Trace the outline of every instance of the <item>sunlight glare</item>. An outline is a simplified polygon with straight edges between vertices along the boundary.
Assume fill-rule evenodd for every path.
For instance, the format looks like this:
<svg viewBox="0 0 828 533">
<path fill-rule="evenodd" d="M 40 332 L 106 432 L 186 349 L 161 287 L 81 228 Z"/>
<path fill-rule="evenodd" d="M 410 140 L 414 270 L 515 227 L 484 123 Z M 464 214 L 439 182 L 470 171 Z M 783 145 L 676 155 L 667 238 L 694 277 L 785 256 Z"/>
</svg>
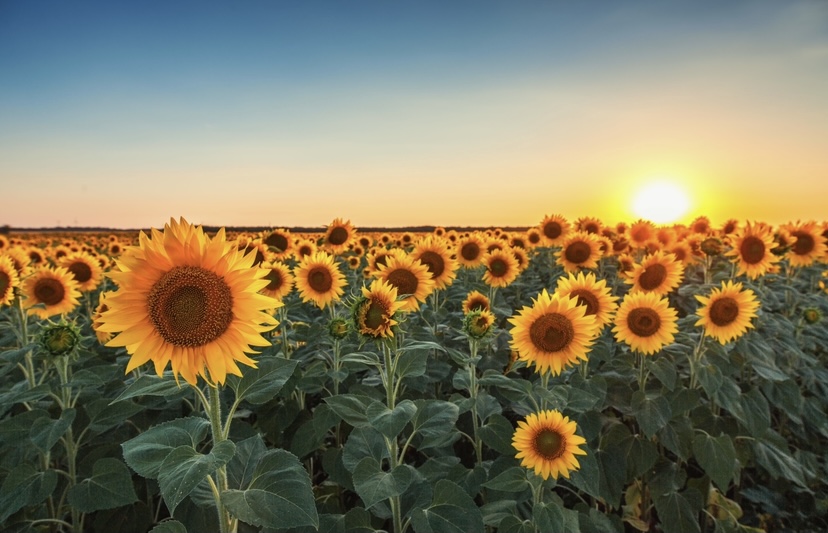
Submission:
<svg viewBox="0 0 828 533">
<path fill-rule="evenodd" d="M 632 206 L 634 213 L 638 216 L 658 224 L 663 224 L 675 222 L 685 215 L 690 207 L 690 201 L 688 195 L 682 188 L 671 182 L 649 182 L 640 189 L 634 198 Z"/>
</svg>

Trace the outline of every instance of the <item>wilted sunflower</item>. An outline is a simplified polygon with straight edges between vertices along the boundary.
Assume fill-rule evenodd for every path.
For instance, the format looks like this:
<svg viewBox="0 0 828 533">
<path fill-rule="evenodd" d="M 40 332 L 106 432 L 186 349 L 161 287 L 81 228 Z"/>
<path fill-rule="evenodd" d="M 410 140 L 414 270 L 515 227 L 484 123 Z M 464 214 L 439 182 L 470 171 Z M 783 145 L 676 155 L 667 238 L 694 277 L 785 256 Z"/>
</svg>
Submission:
<svg viewBox="0 0 828 533">
<path fill-rule="evenodd" d="M 586 314 L 595 316 L 601 328 L 612 321 L 613 315 L 618 306 L 617 301 L 618 297 L 612 296 L 610 287 L 608 287 L 605 280 L 597 280 L 595 274 L 589 273 L 585 275 L 581 272 L 576 275 L 570 273 L 566 278 L 562 277 L 558 279 L 556 293 L 562 296 L 573 297 L 577 298 L 578 304 L 586 307 Z"/>
<path fill-rule="evenodd" d="M 339 269 L 332 256 L 322 250 L 310 256 L 305 257 L 294 269 L 295 284 L 303 302 L 313 301 L 319 308 L 323 309 L 328 305 L 339 300 L 344 292 L 344 288 L 347 284 L 345 277 Z"/>
<path fill-rule="evenodd" d="M 258 292 L 268 284 L 265 270 L 253 267 L 254 254 L 243 255 L 233 243 L 227 241 L 223 227 L 212 239 L 205 235 L 201 226 L 195 227 L 182 218 L 177 222 L 172 218 L 162 232 L 152 228 L 151 238 L 141 231 L 138 245 L 127 248 L 119 260 L 119 268 L 109 274 L 119 285 L 119 289 L 105 298 L 107 310 L 101 314 L 98 330 L 116 334 L 106 346 L 125 347 L 131 358 L 126 368 L 127 373 L 149 361 L 153 362 L 157 375 L 161 376 L 169 362 L 176 380 L 179 375 L 194 386 L 199 376 L 212 383 L 224 384 L 227 374 L 242 376 L 237 363 L 255 367 L 257 363 L 245 354 L 254 352 L 253 346 L 269 346 L 270 342 L 260 335 L 277 325 L 277 321 L 262 310 L 281 306 L 279 302 Z"/>
<path fill-rule="evenodd" d="M 386 264 L 382 266 L 376 276 L 396 288 L 399 296 L 404 297 L 402 311 L 414 311 L 419 308 L 420 302 L 424 302 L 435 286 L 427 267 L 421 262 L 407 255 L 388 258 Z"/>
<path fill-rule="evenodd" d="M 574 432 L 578 429 L 576 423 L 556 410 L 545 410 L 538 413 L 529 414 L 524 421 L 518 421 L 518 427 L 513 434 L 512 445 L 518 452 L 515 457 L 521 460 L 521 466 L 532 470 L 545 480 L 551 477 L 556 480 L 561 475 L 569 480 L 570 472 L 581 468 L 575 455 L 587 455 L 579 446 L 585 444 L 586 440 Z"/>
<path fill-rule="evenodd" d="M 292 290 L 294 283 L 294 279 L 289 267 L 283 263 L 279 262 L 272 263 L 264 263 L 260 266 L 268 272 L 264 278 L 269 282 L 260 292 L 270 297 L 281 300 Z"/>
<path fill-rule="evenodd" d="M 752 224 L 748 222 L 744 227 L 737 231 L 732 240 L 732 249 L 724 255 L 733 257 L 732 261 L 738 264 L 737 275 L 745 274 L 751 279 L 756 279 L 768 272 L 773 265 L 779 261 L 779 257 L 770 252 L 775 245 L 771 228 L 760 224 Z"/>
<path fill-rule="evenodd" d="M 469 292 L 462 305 L 463 313 L 467 314 L 475 310 L 491 310 L 491 305 L 488 297 L 480 292 L 474 290 Z"/>
<path fill-rule="evenodd" d="M 272 254 L 272 259 L 282 259 L 291 254 L 293 239 L 288 229 L 276 229 L 262 236 L 262 243 L 266 245 Z"/>
<path fill-rule="evenodd" d="M 417 243 L 411 253 L 412 258 L 419 260 L 426 266 L 435 284 L 435 290 L 441 290 L 451 285 L 456 276 L 456 272 L 458 268 L 457 262 L 451 255 L 445 242 L 438 237 L 430 235 Z"/>
<path fill-rule="evenodd" d="M 56 315 L 71 312 L 78 304 L 78 300 L 81 296 L 79 288 L 72 275 L 68 270 L 62 267 L 51 268 L 47 267 L 40 267 L 22 282 L 23 307 L 28 309 L 28 314 L 37 316 L 43 319 Z M 46 308 L 34 307 L 39 304 L 43 304 Z"/>
<path fill-rule="evenodd" d="M 485 249 L 486 242 L 483 237 L 476 233 L 472 233 L 467 236 L 459 238 L 456 245 L 456 252 L 457 260 L 463 267 L 470 268 L 474 268 L 481 265 Z"/>
<path fill-rule="evenodd" d="M 658 251 L 643 259 L 641 263 L 635 266 L 627 282 L 633 285 L 632 291 L 653 293 L 662 296 L 668 293 L 680 285 L 684 270 L 683 264 L 675 259 L 673 254 Z"/>
<path fill-rule="evenodd" d="M 62 258 L 59 264 L 71 272 L 81 291 L 91 291 L 95 289 L 101 281 L 103 277 L 103 273 L 100 264 L 96 258 L 84 252 L 69 255 Z"/>
<path fill-rule="evenodd" d="M 0 256 L 0 306 L 4 305 L 8 305 L 14 300 L 14 289 L 19 285 L 19 279 L 15 268 L 10 258 L 6 256 Z"/>
<path fill-rule="evenodd" d="M 722 282 L 722 289 L 714 288 L 709 297 L 697 295 L 695 297 L 702 305 L 695 313 L 700 317 L 695 325 L 704 327 L 706 336 L 715 338 L 723 345 L 742 336 L 748 329 L 754 327 L 750 319 L 756 317 L 756 312 L 760 305 L 753 291 L 748 289 L 743 289 L 742 283 L 730 281 Z"/>
<path fill-rule="evenodd" d="M 586 307 L 578 305 L 577 298 L 562 297 L 557 295 L 550 296 L 545 288 L 533 302 L 532 307 L 524 306 L 517 316 L 508 319 L 515 326 L 511 330 L 512 339 L 511 346 L 518 351 L 520 359 L 526 361 L 528 366 L 535 365 L 537 372 L 542 374 L 548 371 L 557 376 L 567 367 L 587 358 L 587 354 L 599 329 L 599 324 L 594 315 L 586 315 Z"/>
<path fill-rule="evenodd" d="M 327 250 L 334 254 L 339 254 L 344 252 L 350 243 L 355 238 L 356 231 L 350 221 L 344 221 L 340 218 L 337 218 L 328 226 L 323 241 Z"/>
<path fill-rule="evenodd" d="M 557 258 L 556 262 L 564 267 L 567 272 L 576 272 L 581 268 L 586 268 L 588 269 L 597 268 L 601 255 L 598 238 L 596 235 L 580 231 L 567 237 L 562 244 L 562 248 L 555 254 Z"/>
<path fill-rule="evenodd" d="M 401 310 L 404 302 L 397 301 L 397 289 L 389 283 L 379 279 L 375 279 L 368 288 L 362 287 L 362 297 L 357 299 L 352 307 L 352 317 L 357 330 L 361 335 L 374 339 L 393 337 L 392 327 L 398 323 L 395 317 L 396 313 Z"/>
<path fill-rule="evenodd" d="M 821 233 L 821 228 L 814 222 L 809 222 L 805 223 L 799 223 L 786 227 L 792 238 L 794 239 L 790 249 L 787 254 L 787 257 L 791 266 L 808 266 L 821 259 L 826 251 L 826 246 Z"/>
<path fill-rule="evenodd" d="M 677 312 L 668 306 L 668 300 L 652 292 L 636 292 L 627 294 L 619 307 L 614 321 L 615 326 L 612 330 L 617 341 L 626 343 L 635 351 L 648 355 L 658 352 L 664 346 L 673 342 L 674 334 L 678 331 L 677 324 Z"/>
<path fill-rule="evenodd" d="M 513 283 L 520 273 L 520 270 L 517 259 L 510 249 L 505 250 L 495 250 L 485 255 L 483 259 L 483 263 L 486 269 L 483 275 L 483 281 L 488 285 L 495 287 L 505 287 Z"/>
</svg>

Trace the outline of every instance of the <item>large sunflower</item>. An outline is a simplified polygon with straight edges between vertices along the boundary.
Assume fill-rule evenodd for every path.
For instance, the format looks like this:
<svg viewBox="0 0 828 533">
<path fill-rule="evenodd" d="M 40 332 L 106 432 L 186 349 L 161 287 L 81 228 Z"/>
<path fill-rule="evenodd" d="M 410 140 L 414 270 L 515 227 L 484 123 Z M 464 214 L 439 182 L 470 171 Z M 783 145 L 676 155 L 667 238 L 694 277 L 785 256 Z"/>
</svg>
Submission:
<svg viewBox="0 0 828 533">
<path fill-rule="evenodd" d="M 119 285 L 119 289 L 105 298 L 107 310 L 100 315 L 98 330 L 117 334 L 106 345 L 125 348 L 131 354 L 126 373 L 152 360 L 157 374 L 161 376 L 169 362 L 176 380 L 179 375 L 194 386 L 199 375 L 209 382 L 222 384 L 228 374 L 242 376 L 237 363 L 255 367 L 257 363 L 245 354 L 254 352 L 253 346 L 270 346 L 261 334 L 275 327 L 278 322 L 262 310 L 281 306 L 279 302 L 258 292 L 267 285 L 266 270 L 253 267 L 254 253 L 243 255 L 233 243 L 227 241 L 223 227 L 212 239 L 204 234 L 202 227 L 194 227 L 181 217 L 179 222 L 171 219 L 162 232 L 152 228 L 151 238 L 141 231 L 138 245 L 127 248 L 121 256 L 116 271 L 109 274 Z"/>
<path fill-rule="evenodd" d="M 508 249 L 503 250 L 495 250 L 485 255 L 483 261 L 486 269 L 483 275 L 483 281 L 488 285 L 495 287 L 505 287 L 513 283 L 520 273 L 519 264 L 514 254 Z"/>
<path fill-rule="evenodd" d="M 269 283 L 259 292 L 281 301 L 292 290 L 294 283 L 294 279 L 289 267 L 283 263 L 278 262 L 272 263 L 263 263 L 261 267 L 267 271 L 265 278 Z"/>
<path fill-rule="evenodd" d="M 78 304 L 78 300 L 81 295 L 78 285 L 74 280 L 72 275 L 66 268 L 60 267 L 53 268 L 47 267 L 40 267 L 23 281 L 21 291 L 24 297 L 23 307 L 28 309 L 28 315 L 35 315 L 43 319 L 56 315 L 71 312 Z M 37 306 L 42 303 L 45 307 Z"/>
<path fill-rule="evenodd" d="M 567 272 L 576 272 L 581 268 L 586 268 L 588 269 L 597 268 L 599 260 L 601 256 L 598 237 L 596 235 L 580 231 L 572 234 L 562 242 L 562 248 L 555 254 L 557 258 L 557 263 L 563 266 Z"/>
<path fill-rule="evenodd" d="M 558 279 L 556 293 L 561 296 L 576 297 L 579 305 L 586 306 L 586 315 L 594 315 L 601 328 L 611 322 L 615 311 L 618 306 L 617 301 L 618 297 L 612 296 L 610 287 L 608 287 L 605 280 L 597 280 L 595 274 L 589 273 L 585 275 L 581 272 L 576 275 L 570 273 L 566 278 L 562 277 Z"/>
<path fill-rule="evenodd" d="M 683 264 L 677 260 L 673 254 L 657 251 L 643 259 L 641 263 L 636 265 L 627 282 L 633 285 L 632 292 L 651 292 L 662 297 L 680 285 L 684 270 Z"/>
<path fill-rule="evenodd" d="M 313 301 L 319 308 L 323 309 L 328 305 L 339 300 L 344 292 L 344 288 L 347 284 L 345 277 L 339 269 L 332 256 L 323 251 L 319 251 L 312 255 L 305 257 L 294 269 L 295 284 L 300 296 L 304 302 Z"/>
<path fill-rule="evenodd" d="M 677 312 L 668 306 L 668 300 L 652 292 L 633 292 L 627 294 L 619 307 L 614 321 L 615 325 L 613 329 L 617 341 L 626 343 L 635 351 L 648 355 L 658 352 L 664 346 L 673 342 L 674 334 L 678 331 L 677 324 Z"/>
<path fill-rule="evenodd" d="M 587 358 L 587 354 L 599 329 L 599 324 L 594 315 L 586 315 L 586 307 L 578 305 L 577 298 L 562 297 L 557 295 L 550 296 L 545 288 L 533 302 L 532 307 L 524 306 L 517 316 L 508 319 L 514 326 L 511 330 L 512 339 L 511 345 L 519 354 L 520 359 L 526 361 L 528 366 L 535 365 L 537 372 L 542 374 L 548 371 L 557 376 L 567 367 Z"/>
<path fill-rule="evenodd" d="M 17 272 L 10 258 L 6 256 L 0 256 L 0 306 L 4 305 L 8 305 L 14 300 L 14 289 L 18 286 L 19 282 Z"/>
<path fill-rule="evenodd" d="M 337 218 L 328 226 L 323 240 L 326 249 L 335 255 L 342 253 L 347 250 L 348 246 L 355 237 L 356 231 L 350 221 L 344 221 L 340 218 Z"/>
<path fill-rule="evenodd" d="M 709 297 L 697 295 L 695 297 L 702 305 L 695 313 L 700 317 L 695 325 L 704 327 L 706 336 L 714 337 L 723 345 L 743 335 L 748 329 L 753 327 L 750 319 L 756 317 L 756 312 L 760 305 L 753 291 L 749 289 L 743 289 L 742 283 L 730 281 L 722 282 L 722 289 L 714 288 Z"/>
<path fill-rule="evenodd" d="M 807 222 L 788 226 L 787 229 L 794 240 L 787 254 L 787 257 L 791 266 L 808 266 L 821 259 L 826 251 L 826 246 L 821 233 L 822 228 L 814 222 Z"/>
<path fill-rule="evenodd" d="M 412 258 L 419 260 L 426 266 L 435 284 L 435 289 L 441 290 L 451 285 L 456 276 L 458 265 L 449 252 L 446 243 L 441 238 L 431 235 L 417 243 L 414 249 L 411 253 Z"/>
<path fill-rule="evenodd" d="M 542 236 L 543 242 L 546 246 L 560 246 L 568 236 L 570 232 L 570 224 L 562 215 L 545 215 L 538 228 Z"/>
<path fill-rule="evenodd" d="M 428 269 L 423 263 L 409 256 L 389 257 L 385 265 L 380 266 L 380 269 L 376 276 L 396 288 L 399 296 L 404 297 L 402 311 L 414 311 L 419 308 L 420 302 L 424 302 L 435 286 Z"/>
<path fill-rule="evenodd" d="M 515 457 L 521 460 L 521 466 L 534 470 L 535 474 L 546 480 L 550 477 L 556 479 L 561 475 L 568 479 L 571 472 L 581 468 L 575 455 L 587 455 L 579 446 L 585 444 L 586 440 L 575 433 L 577 427 L 576 423 L 556 410 L 545 410 L 538 413 L 529 414 L 524 421 L 519 421 L 513 436 L 512 445 L 518 452 Z"/>
<path fill-rule="evenodd" d="M 392 285 L 380 279 L 375 279 L 368 288 L 362 287 L 362 297 L 356 300 L 352 308 L 352 317 L 357 330 L 363 336 L 375 339 L 393 337 L 392 327 L 398 323 L 394 316 L 403 307 L 403 302 L 397 301 L 397 289 Z"/>
<path fill-rule="evenodd" d="M 472 233 L 464 237 L 459 238 L 456 244 L 456 252 L 457 260 L 463 267 L 470 268 L 474 268 L 480 266 L 485 253 L 486 239 L 482 236 L 476 233 Z"/>
<path fill-rule="evenodd" d="M 69 255 L 61 259 L 59 264 L 71 272 L 81 291 L 91 291 L 95 289 L 101 281 L 103 277 L 103 273 L 100 264 L 96 258 L 84 252 Z"/>
<path fill-rule="evenodd" d="M 770 252 L 775 246 L 772 228 L 761 224 L 752 224 L 748 222 L 744 227 L 740 228 L 732 239 L 732 249 L 724 255 L 733 257 L 732 261 L 738 263 L 738 270 L 737 275 L 745 274 L 751 279 L 756 279 L 769 271 L 775 263 L 779 261 L 779 257 Z"/>
</svg>

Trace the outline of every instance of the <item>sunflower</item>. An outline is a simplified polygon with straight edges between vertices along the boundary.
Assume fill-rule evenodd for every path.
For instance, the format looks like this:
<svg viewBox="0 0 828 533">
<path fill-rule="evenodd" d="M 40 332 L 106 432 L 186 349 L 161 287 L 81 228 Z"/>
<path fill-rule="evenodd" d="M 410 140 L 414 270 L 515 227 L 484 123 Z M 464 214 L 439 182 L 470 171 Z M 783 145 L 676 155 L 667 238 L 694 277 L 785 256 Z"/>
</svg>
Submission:
<svg viewBox="0 0 828 533">
<path fill-rule="evenodd" d="M 292 290 L 294 283 L 294 279 L 289 267 L 283 263 L 278 262 L 272 263 L 264 263 L 260 266 L 267 271 L 264 279 L 268 280 L 268 285 L 261 289 L 261 293 L 281 301 Z"/>
<path fill-rule="evenodd" d="M 366 256 L 368 268 L 371 273 L 378 273 L 381 266 L 385 265 L 389 257 L 402 257 L 406 255 L 404 251 L 398 248 L 389 249 L 381 248 L 372 248 Z"/>
<path fill-rule="evenodd" d="M 632 292 L 652 292 L 662 297 L 680 285 L 684 270 L 683 264 L 675 259 L 673 254 L 658 251 L 644 258 L 641 263 L 636 265 L 627 282 L 633 285 Z"/>
<path fill-rule="evenodd" d="M 632 292 L 627 294 L 619 307 L 614 321 L 615 326 L 612 330 L 617 341 L 626 343 L 635 351 L 648 355 L 658 352 L 664 346 L 673 342 L 674 334 L 678 331 L 677 324 L 677 312 L 668 306 L 668 300 L 652 292 Z"/>
<path fill-rule="evenodd" d="M 542 237 L 542 243 L 547 246 L 560 246 L 570 233 L 570 224 L 562 215 L 547 215 L 541 222 L 538 229 Z"/>
<path fill-rule="evenodd" d="M 531 228 L 526 231 L 524 239 L 528 246 L 533 248 L 540 245 L 544 241 L 540 231 L 536 228 Z"/>
<path fill-rule="evenodd" d="M 272 254 L 274 259 L 281 259 L 289 255 L 293 244 L 293 240 L 290 234 L 290 231 L 285 229 L 276 229 L 267 234 L 262 236 L 262 243 L 264 243 Z"/>
<path fill-rule="evenodd" d="M 27 252 L 29 259 L 30 265 L 34 267 L 38 267 L 46 264 L 47 260 L 46 256 L 41 249 L 33 246 L 27 248 Z"/>
<path fill-rule="evenodd" d="M 228 374 L 242 376 L 237 362 L 256 368 L 256 362 L 245 354 L 254 353 L 253 346 L 269 346 L 270 342 L 260 335 L 279 324 L 263 310 L 279 307 L 281 303 L 258 292 L 267 285 L 265 269 L 253 268 L 254 253 L 243 255 L 232 242 L 228 242 L 223 228 L 212 238 L 206 235 L 201 226 L 195 227 L 182 218 L 177 222 L 172 218 L 162 232 L 152 228 L 150 237 L 141 231 L 138 246 L 129 247 L 121 256 L 117 270 L 108 274 L 119 284 L 119 289 L 105 299 L 107 310 L 101 314 L 97 331 L 117 334 L 106 344 L 111 347 L 124 347 L 131 356 L 126 373 L 152 360 L 157 374 L 161 376 L 169 362 L 176 380 L 181 376 L 190 384 L 195 385 L 199 375 L 210 383 L 223 384 Z"/>
<path fill-rule="evenodd" d="M 695 256 L 689 244 L 685 241 L 681 240 L 669 246 L 665 251 L 674 255 L 676 260 L 686 267 L 688 265 L 696 261 L 697 257 Z"/>
<path fill-rule="evenodd" d="M 495 250 L 485 255 L 483 261 L 486 269 L 483 275 L 483 281 L 488 285 L 495 287 L 505 287 L 513 283 L 520 273 L 519 264 L 514 254 L 509 250 Z"/>
<path fill-rule="evenodd" d="M 118 256 L 124 251 L 124 247 L 119 241 L 109 242 L 108 249 L 108 254 L 111 256 Z M 53 256 L 58 260 L 61 256 L 60 251 L 56 250 Z M 65 255 L 65 252 L 62 254 Z"/>
<path fill-rule="evenodd" d="M 393 337 L 393 326 L 397 325 L 396 315 L 402 308 L 404 303 L 397 300 L 397 289 L 392 285 L 380 279 L 375 279 L 368 288 L 362 287 L 362 297 L 357 299 L 352 307 L 352 317 L 357 330 L 363 336 L 375 339 Z"/>
<path fill-rule="evenodd" d="M 753 326 L 749 319 L 756 317 L 756 312 L 759 307 L 759 303 L 753 291 L 749 289 L 743 289 L 742 284 L 738 282 L 728 281 L 722 283 L 721 289 L 714 288 L 709 297 L 695 295 L 696 299 L 702 304 L 696 313 L 700 318 L 695 325 L 704 327 L 706 336 L 715 338 L 723 345 L 738 338 Z"/>
<path fill-rule="evenodd" d="M 790 265 L 795 267 L 800 266 L 808 266 L 821 259 L 826 251 L 826 246 L 821 233 L 822 228 L 814 222 L 809 222 L 805 223 L 799 223 L 786 227 L 793 240 L 791 247 L 787 254 Z"/>
<path fill-rule="evenodd" d="M 429 236 L 418 242 L 411 254 L 412 258 L 419 260 L 425 264 L 435 284 L 435 290 L 441 290 L 451 285 L 456 276 L 456 272 L 458 268 L 457 261 L 451 257 L 446 244 L 442 239 L 433 236 Z"/>
<path fill-rule="evenodd" d="M 475 310 L 491 310 L 491 305 L 488 297 L 480 292 L 473 290 L 467 294 L 467 296 L 462 305 L 463 313 L 467 314 Z"/>
<path fill-rule="evenodd" d="M 518 451 L 516 458 L 521 460 L 521 466 L 532 470 L 546 481 L 550 476 L 555 480 L 561 475 L 569 480 L 570 472 L 581 468 L 575 455 L 586 455 L 587 452 L 580 448 L 587 441 L 582 437 L 575 434 L 577 427 L 576 423 L 556 410 L 545 410 L 538 413 L 529 414 L 524 421 L 519 421 L 512 440 L 513 447 Z"/>
<path fill-rule="evenodd" d="M 10 247 L 10 243 L 8 238 L 4 235 L 0 234 L 0 252 L 4 251 Z"/>
<path fill-rule="evenodd" d="M 329 304 L 339 300 L 344 292 L 344 288 L 347 284 L 343 275 L 334 261 L 334 257 L 323 251 L 319 251 L 311 256 L 305 257 L 294 269 L 295 283 L 303 302 L 313 301 L 319 307 L 323 309 Z"/>
<path fill-rule="evenodd" d="M 106 304 L 106 298 L 110 295 L 114 293 L 114 291 L 101 291 L 99 294 L 99 302 L 92 317 L 92 329 L 94 330 L 99 343 L 105 345 L 112 337 L 112 333 L 104 331 L 98 328 L 102 325 L 102 314 L 108 310 L 108 306 Z"/>
<path fill-rule="evenodd" d="M 328 226 L 323 241 L 326 248 L 329 252 L 335 255 L 344 252 L 350 243 L 355 238 L 356 231 L 350 221 L 344 221 L 340 218 L 337 218 Z"/>
<path fill-rule="evenodd" d="M 591 234 L 600 234 L 603 227 L 602 222 L 598 218 L 592 217 L 581 217 L 575 221 L 575 226 L 577 230 Z"/>
<path fill-rule="evenodd" d="M 519 273 L 520 273 L 527 269 L 529 265 L 529 253 L 523 248 L 518 247 L 514 247 L 510 250 L 515 258 L 518 264 L 518 269 Z"/>
<path fill-rule="evenodd" d="M 65 257 L 61 259 L 59 264 L 71 272 L 81 291 L 91 291 L 95 289 L 101 281 L 103 277 L 103 273 L 100 264 L 97 259 L 85 252 L 80 252 Z"/>
<path fill-rule="evenodd" d="M 316 244 L 313 240 L 305 238 L 300 238 L 295 244 L 292 249 L 295 258 L 300 261 L 307 256 L 314 254 L 317 250 Z"/>
<path fill-rule="evenodd" d="M 427 297 L 434 289 L 435 285 L 426 265 L 408 255 L 387 258 L 386 265 L 381 266 L 376 276 L 396 288 L 400 297 L 405 296 L 401 310 L 406 312 L 418 310 L 420 303 L 425 301 Z"/>
<path fill-rule="evenodd" d="M 40 267 L 22 282 L 21 292 L 25 298 L 22 306 L 27 309 L 29 315 L 35 315 L 43 319 L 56 315 L 71 312 L 78 304 L 78 300 L 81 295 L 78 285 L 74 280 L 72 274 L 64 267 Z M 42 304 L 46 307 L 41 307 L 37 304 Z"/>
<path fill-rule="evenodd" d="M 7 257 L 12 261 L 13 265 L 17 272 L 19 278 L 22 279 L 26 277 L 31 273 L 30 262 L 31 260 L 28 253 L 24 248 L 16 246 L 12 246 L 2 252 L 2 255 Z"/>
<path fill-rule="evenodd" d="M 14 290 L 19 284 L 19 279 L 15 268 L 10 258 L 6 256 L 0 256 L 0 306 L 4 305 L 8 305 L 14 300 Z"/>
<path fill-rule="evenodd" d="M 535 365 L 538 372 L 542 374 L 548 371 L 557 376 L 567 367 L 587 358 L 587 354 L 599 329 L 599 324 L 594 315 L 586 315 L 586 307 L 578 305 L 577 298 L 563 297 L 556 295 L 550 296 L 545 288 L 533 302 L 533 307 L 523 307 L 518 316 L 510 318 L 509 322 L 515 326 L 511 331 L 512 338 L 511 347 L 519 352 L 520 359 L 526 361 L 528 366 Z"/>
<path fill-rule="evenodd" d="M 567 278 L 562 277 L 558 279 L 557 286 L 555 293 L 561 296 L 573 297 L 577 298 L 578 304 L 586 307 L 586 315 L 594 315 L 601 329 L 612 321 L 613 314 L 618 306 L 617 301 L 618 297 L 612 296 L 610 287 L 608 287 L 605 280 L 596 280 L 595 274 L 591 273 L 585 274 L 578 272 L 577 276 L 570 273 Z"/>
<path fill-rule="evenodd" d="M 642 248 L 651 240 L 656 237 L 656 229 L 654 224 L 647 220 L 639 219 L 630 226 L 629 231 L 629 238 L 632 248 Z"/>
<path fill-rule="evenodd" d="M 770 252 L 775 245 L 771 228 L 760 224 L 752 224 L 748 222 L 745 226 L 739 229 L 732 239 L 732 249 L 724 255 L 733 257 L 732 261 L 738 264 L 737 275 L 745 274 L 751 279 L 756 279 L 769 271 L 773 264 L 779 261 L 779 257 Z"/>
<path fill-rule="evenodd" d="M 470 268 L 481 266 L 483 257 L 485 251 L 486 241 L 482 236 L 476 233 L 472 233 L 467 236 L 459 238 L 456 245 L 457 260 L 463 267 Z"/>
<path fill-rule="evenodd" d="M 732 218 L 725 221 L 722 226 L 720 230 L 720 234 L 724 236 L 734 234 L 739 228 L 739 224 L 738 220 Z"/>
<path fill-rule="evenodd" d="M 690 230 L 694 233 L 704 235 L 706 235 L 712 232 L 711 224 L 709 218 L 705 216 L 699 216 L 693 220 L 690 225 Z"/>
<path fill-rule="evenodd" d="M 471 339 L 479 340 L 493 335 L 494 331 L 495 316 L 490 310 L 475 310 L 465 315 L 463 322 L 463 332 Z"/>
<path fill-rule="evenodd" d="M 598 259 L 601 257 L 598 239 L 596 235 L 580 231 L 572 234 L 563 241 L 562 248 L 555 254 L 557 258 L 557 263 L 563 266 L 567 272 L 576 272 L 580 268 L 597 268 L 598 264 Z"/>
</svg>

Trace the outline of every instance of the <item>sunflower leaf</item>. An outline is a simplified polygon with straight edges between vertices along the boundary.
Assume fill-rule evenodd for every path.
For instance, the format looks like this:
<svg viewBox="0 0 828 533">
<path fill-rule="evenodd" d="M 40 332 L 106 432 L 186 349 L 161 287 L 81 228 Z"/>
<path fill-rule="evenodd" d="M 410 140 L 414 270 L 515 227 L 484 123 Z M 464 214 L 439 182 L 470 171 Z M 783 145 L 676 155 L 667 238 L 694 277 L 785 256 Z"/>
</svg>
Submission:
<svg viewBox="0 0 828 533">
<path fill-rule="evenodd" d="M 372 427 L 390 439 L 395 438 L 403 429 L 416 413 L 417 409 L 416 405 L 410 400 L 403 400 L 392 410 L 380 402 L 374 402 L 369 405 L 366 414 Z"/>
<path fill-rule="evenodd" d="M 427 508 L 413 510 L 411 514 L 411 522 L 415 533 L 463 533 L 471 531 L 483 531 L 484 527 L 482 514 L 472 498 L 458 485 L 448 480 L 439 480 L 435 486 L 431 503 Z"/>
<path fill-rule="evenodd" d="M 0 523 L 4 523 L 9 516 L 26 506 L 38 504 L 47 498 L 54 490 L 57 484 L 57 471 L 49 470 L 41 473 L 29 464 L 20 464 L 7 475 L 0 489 Z"/>
<path fill-rule="evenodd" d="M 299 362 L 277 357 L 270 356 L 257 359 L 257 368 L 243 370 L 243 377 L 229 376 L 227 380 L 231 388 L 235 391 L 238 401 L 245 400 L 251 403 L 259 405 L 266 403 L 275 397 L 292 376 Z"/>
<path fill-rule="evenodd" d="M 182 446 L 188 446 L 195 448 L 206 436 L 209 426 L 209 421 L 203 418 L 193 417 L 187 417 L 166 422 L 153 427 L 136 437 L 121 444 L 125 461 L 135 472 L 146 478 L 157 478 L 162 464 L 168 455 L 176 448 Z"/>
<path fill-rule="evenodd" d="M 401 465 L 388 472 L 383 471 L 379 462 L 369 457 L 360 461 L 354 470 L 353 477 L 354 486 L 357 493 L 363 501 L 367 509 L 374 505 L 389 498 L 403 494 L 410 485 L 414 479 L 414 470 L 407 465 Z"/>
<path fill-rule="evenodd" d="M 730 437 L 724 434 L 718 437 L 713 437 L 706 433 L 700 432 L 693 438 L 693 452 L 700 465 L 713 481 L 723 492 L 727 492 L 728 486 L 734 475 L 736 467 L 736 452 Z"/>
<path fill-rule="evenodd" d="M 646 435 L 651 438 L 661 429 L 665 426 L 672 416 L 672 412 L 668 401 L 665 397 L 660 395 L 654 396 L 647 396 L 643 391 L 637 391 L 632 395 L 631 407 L 638 423 Z"/>
<path fill-rule="evenodd" d="M 203 479 L 233 458 L 235 451 L 235 446 L 231 441 L 225 440 L 215 445 L 209 454 L 200 454 L 192 446 L 186 445 L 177 447 L 168 454 L 160 468 L 158 479 L 162 496 L 171 514 L 182 500 L 189 495 Z"/>
<path fill-rule="evenodd" d="M 61 412 L 60 418 L 56 420 L 46 417 L 42 417 L 37 419 L 32 423 L 29 435 L 32 441 L 38 449 L 44 453 L 50 451 L 71 425 L 75 418 L 76 412 L 75 408 L 70 408 Z"/>
<path fill-rule="evenodd" d="M 135 397 L 144 396 L 170 396 L 187 390 L 187 387 L 181 385 L 174 380 L 171 372 L 167 372 L 162 378 L 155 375 L 146 374 L 139 377 L 129 384 L 125 389 L 111 404 Z"/>
<path fill-rule="evenodd" d="M 92 476 L 78 483 L 70 488 L 68 494 L 68 501 L 74 508 L 84 513 L 88 513 L 100 510 L 116 508 L 136 502 L 138 498 L 134 490 L 130 473 L 126 465 L 120 460 L 113 458 L 102 458 L 95 462 Z"/>
</svg>

